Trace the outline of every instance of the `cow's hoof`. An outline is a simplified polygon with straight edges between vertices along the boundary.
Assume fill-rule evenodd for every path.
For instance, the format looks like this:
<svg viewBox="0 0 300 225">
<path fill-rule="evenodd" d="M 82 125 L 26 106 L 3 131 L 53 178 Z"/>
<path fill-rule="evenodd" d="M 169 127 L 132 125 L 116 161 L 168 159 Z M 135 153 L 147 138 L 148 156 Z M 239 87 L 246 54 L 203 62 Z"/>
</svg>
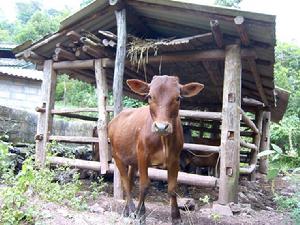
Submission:
<svg viewBox="0 0 300 225">
<path fill-rule="evenodd" d="M 127 203 L 124 209 L 123 214 L 124 217 L 128 217 L 135 218 L 135 210 L 136 212 L 135 206 L 133 202 L 129 202 L 131 203 Z"/>
<path fill-rule="evenodd" d="M 172 219 L 172 225 L 179 225 L 183 224 L 182 220 L 180 219 L 182 218 L 175 218 L 177 219 Z"/>
</svg>

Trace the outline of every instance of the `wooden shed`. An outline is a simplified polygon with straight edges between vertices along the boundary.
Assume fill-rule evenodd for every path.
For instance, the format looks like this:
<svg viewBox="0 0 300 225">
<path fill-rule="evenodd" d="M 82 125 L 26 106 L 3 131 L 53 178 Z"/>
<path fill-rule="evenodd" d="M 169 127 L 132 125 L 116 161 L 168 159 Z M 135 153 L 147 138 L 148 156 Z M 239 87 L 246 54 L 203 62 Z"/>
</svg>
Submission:
<svg viewBox="0 0 300 225">
<path fill-rule="evenodd" d="M 179 172 L 178 182 L 203 186 L 219 186 L 219 203 L 224 204 L 237 200 L 237 192 L 239 173 L 251 174 L 253 179 L 257 165 L 257 155 L 260 150 L 269 149 L 269 136 L 270 110 L 276 106 L 274 80 L 275 16 L 219 7 L 187 3 L 183 0 L 174 1 L 170 0 L 97 0 L 60 23 L 60 29 L 55 33 L 45 37 L 35 43 L 27 42 L 15 49 L 16 56 L 36 63 L 38 67 L 44 71 L 43 92 L 41 104 L 37 109 L 40 114 L 37 135 L 36 159 L 42 166 L 45 162 L 47 142 L 52 140 L 84 143 L 99 142 L 101 163 L 50 157 L 50 162 L 58 164 L 65 164 L 99 170 L 103 173 L 115 171 L 115 196 L 120 196 L 120 184 L 117 171 L 109 161 L 107 137 L 107 111 L 114 111 L 115 116 L 121 109 L 122 94 L 138 98 L 125 84 L 127 78 L 137 78 L 150 81 L 154 75 L 166 74 L 179 76 L 181 83 L 196 81 L 205 84 L 204 90 L 200 95 L 183 101 L 180 113 L 184 124 L 202 135 L 206 132 L 221 139 L 221 146 L 210 146 L 202 144 L 185 143 L 184 148 L 195 151 L 220 153 L 220 178 L 196 175 Z M 54 108 L 54 94 L 57 74 L 68 73 L 71 77 L 97 85 L 98 109 L 59 110 Z M 51 135 L 53 115 L 63 115 L 71 117 L 82 111 L 99 111 L 98 128 L 99 138 L 85 137 L 64 137 Z M 149 173 L 150 178 L 166 180 L 166 171 L 150 168 Z M 113 90 L 114 108 L 106 107 L 107 90 Z M 143 42 L 146 50 L 131 51 L 139 41 Z M 240 168 L 240 155 L 249 155 L 249 160 Z M 265 160 L 261 160 L 261 168 L 265 170 Z M 143 55 L 141 62 L 138 55 Z M 139 65 L 131 63 L 137 61 Z"/>
</svg>

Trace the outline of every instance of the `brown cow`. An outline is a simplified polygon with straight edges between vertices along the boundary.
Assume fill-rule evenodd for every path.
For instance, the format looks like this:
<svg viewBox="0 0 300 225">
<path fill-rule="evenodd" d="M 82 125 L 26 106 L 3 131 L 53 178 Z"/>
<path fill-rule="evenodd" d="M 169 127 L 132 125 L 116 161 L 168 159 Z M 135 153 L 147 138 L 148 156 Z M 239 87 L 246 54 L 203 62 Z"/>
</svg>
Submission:
<svg viewBox="0 0 300 225">
<path fill-rule="evenodd" d="M 191 83 L 184 85 L 179 84 L 178 77 L 165 76 L 154 76 L 151 84 L 135 79 L 126 81 L 131 90 L 138 94 L 147 96 L 149 105 L 141 108 L 124 110 L 109 123 L 109 136 L 113 151 L 113 156 L 120 173 L 127 200 L 124 212 L 126 216 L 134 212 L 137 218 L 142 218 L 145 213 L 144 201 L 150 181 L 148 177 L 148 166 L 160 166 L 168 170 L 168 191 L 170 198 L 172 223 L 176 224 L 181 221 L 175 190 L 177 185 L 177 178 L 179 167 L 179 159 L 180 153 L 183 147 L 183 133 L 179 113 L 180 99 L 183 97 L 190 97 L 196 95 L 202 90 L 204 86 L 198 83 Z M 139 200 L 136 212 L 131 193 L 134 175 L 137 169 L 141 178 L 139 180 L 140 186 Z"/>
</svg>

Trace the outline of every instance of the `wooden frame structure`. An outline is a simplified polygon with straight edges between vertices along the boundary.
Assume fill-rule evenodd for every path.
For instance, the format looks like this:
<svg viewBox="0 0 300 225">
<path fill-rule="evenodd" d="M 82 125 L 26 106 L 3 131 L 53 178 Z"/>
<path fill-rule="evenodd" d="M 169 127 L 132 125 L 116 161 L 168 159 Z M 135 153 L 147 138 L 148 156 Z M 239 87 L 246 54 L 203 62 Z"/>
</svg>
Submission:
<svg viewBox="0 0 300 225">
<path fill-rule="evenodd" d="M 41 166 L 45 165 L 47 144 L 50 140 L 79 143 L 99 143 L 100 149 L 100 162 L 89 162 L 82 160 L 57 157 L 50 157 L 49 161 L 54 164 L 60 164 L 101 171 L 102 174 L 109 173 L 114 173 L 114 197 L 122 198 L 122 190 L 119 172 L 110 161 L 109 147 L 107 136 L 108 113 L 112 111 L 115 117 L 122 109 L 122 100 L 123 92 L 130 94 L 124 85 L 124 73 L 127 77 L 144 78 L 143 74 L 134 68 L 126 57 L 127 24 L 132 23 L 132 14 L 126 16 L 126 8 L 138 6 L 145 7 L 149 5 L 157 7 L 151 0 L 124 2 L 120 0 L 110 0 L 108 8 L 114 11 L 116 21 L 117 35 L 107 32 L 100 31 L 97 36 L 83 36 L 74 30 L 66 29 L 18 52 L 17 57 L 38 63 L 43 69 L 44 75 L 41 104 L 36 110 L 40 113 L 38 121 L 36 140 L 36 162 Z M 242 16 L 225 16 L 225 21 L 235 27 L 237 36 L 227 35 L 221 29 L 220 22 L 216 19 L 211 19 L 209 25 L 211 30 L 204 34 L 192 36 L 172 41 L 178 44 L 177 49 L 191 47 L 182 51 L 163 52 L 160 56 L 148 56 L 147 70 L 153 70 L 152 66 L 158 64 L 182 64 L 187 67 L 198 64 L 207 75 L 212 85 L 210 87 L 221 104 L 217 105 L 208 105 L 208 111 L 190 110 L 180 110 L 180 115 L 185 125 L 196 131 L 200 131 L 200 137 L 207 131 L 215 138 L 220 134 L 221 146 L 211 146 L 202 144 L 184 143 L 184 149 L 196 151 L 220 154 L 220 178 L 179 172 L 178 179 L 179 183 L 209 187 L 219 187 L 219 204 L 226 204 L 237 200 L 239 174 L 247 174 L 253 180 L 258 162 L 257 155 L 259 151 L 268 149 L 269 141 L 270 108 L 274 104 L 273 97 L 269 91 L 272 87 L 267 88 L 265 83 L 266 77 L 260 76 L 261 65 L 271 63 L 258 58 L 258 51 L 250 45 L 256 45 L 263 49 L 271 48 L 262 42 L 252 40 L 247 31 L 246 19 Z M 57 74 L 65 71 L 77 79 L 96 84 L 98 108 L 64 109 L 54 109 L 54 97 Z M 97 127 L 99 137 L 65 137 L 52 135 L 53 115 L 92 120 L 96 119 L 76 114 L 81 112 L 98 112 Z M 52 41 L 64 37 L 70 41 L 67 47 L 63 42 L 56 42 L 53 58 L 43 56 L 37 50 L 42 46 Z M 150 179 L 167 180 L 167 173 L 163 170 L 149 168 L 149 175 Z M 109 88 L 113 90 L 114 107 L 107 106 L 106 100 Z M 133 25 L 141 32 L 149 32 L 150 28 L 145 28 L 141 22 L 137 22 Z M 193 42 L 199 41 L 210 47 L 194 49 Z M 179 7 L 175 3 L 169 2 L 169 6 L 164 1 L 158 10 L 168 7 Z M 262 159 L 260 163 L 260 172 L 266 172 L 266 160 Z M 248 166 L 239 166 L 242 158 L 248 158 Z M 253 76 L 254 82 L 247 81 L 249 73 Z M 172 30 L 174 25 L 168 22 L 168 29 Z M 107 47 L 116 47 L 115 52 Z M 196 30 L 187 26 L 186 30 Z M 167 50 L 170 46 L 161 46 Z M 247 99 L 243 96 L 255 96 Z M 248 115 L 252 112 L 252 118 Z M 113 79 L 111 75 L 113 70 Z"/>
</svg>

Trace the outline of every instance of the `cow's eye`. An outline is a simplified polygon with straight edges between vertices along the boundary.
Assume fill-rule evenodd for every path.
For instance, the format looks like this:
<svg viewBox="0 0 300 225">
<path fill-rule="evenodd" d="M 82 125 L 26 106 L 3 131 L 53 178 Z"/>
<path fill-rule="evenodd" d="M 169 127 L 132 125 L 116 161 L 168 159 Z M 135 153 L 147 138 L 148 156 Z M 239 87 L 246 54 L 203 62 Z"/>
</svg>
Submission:
<svg viewBox="0 0 300 225">
<path fill-rule="evenodd" d="M 182 98 L 183 97 L 179 96 L 176 98 L 176 101 L 180 101 Z"/>
<path fill-rule="evenodd" d="M 151 95 L 148 94 L 146 97 L 147 100 L 151 100 L 152 99 Z"/>
</svg>

